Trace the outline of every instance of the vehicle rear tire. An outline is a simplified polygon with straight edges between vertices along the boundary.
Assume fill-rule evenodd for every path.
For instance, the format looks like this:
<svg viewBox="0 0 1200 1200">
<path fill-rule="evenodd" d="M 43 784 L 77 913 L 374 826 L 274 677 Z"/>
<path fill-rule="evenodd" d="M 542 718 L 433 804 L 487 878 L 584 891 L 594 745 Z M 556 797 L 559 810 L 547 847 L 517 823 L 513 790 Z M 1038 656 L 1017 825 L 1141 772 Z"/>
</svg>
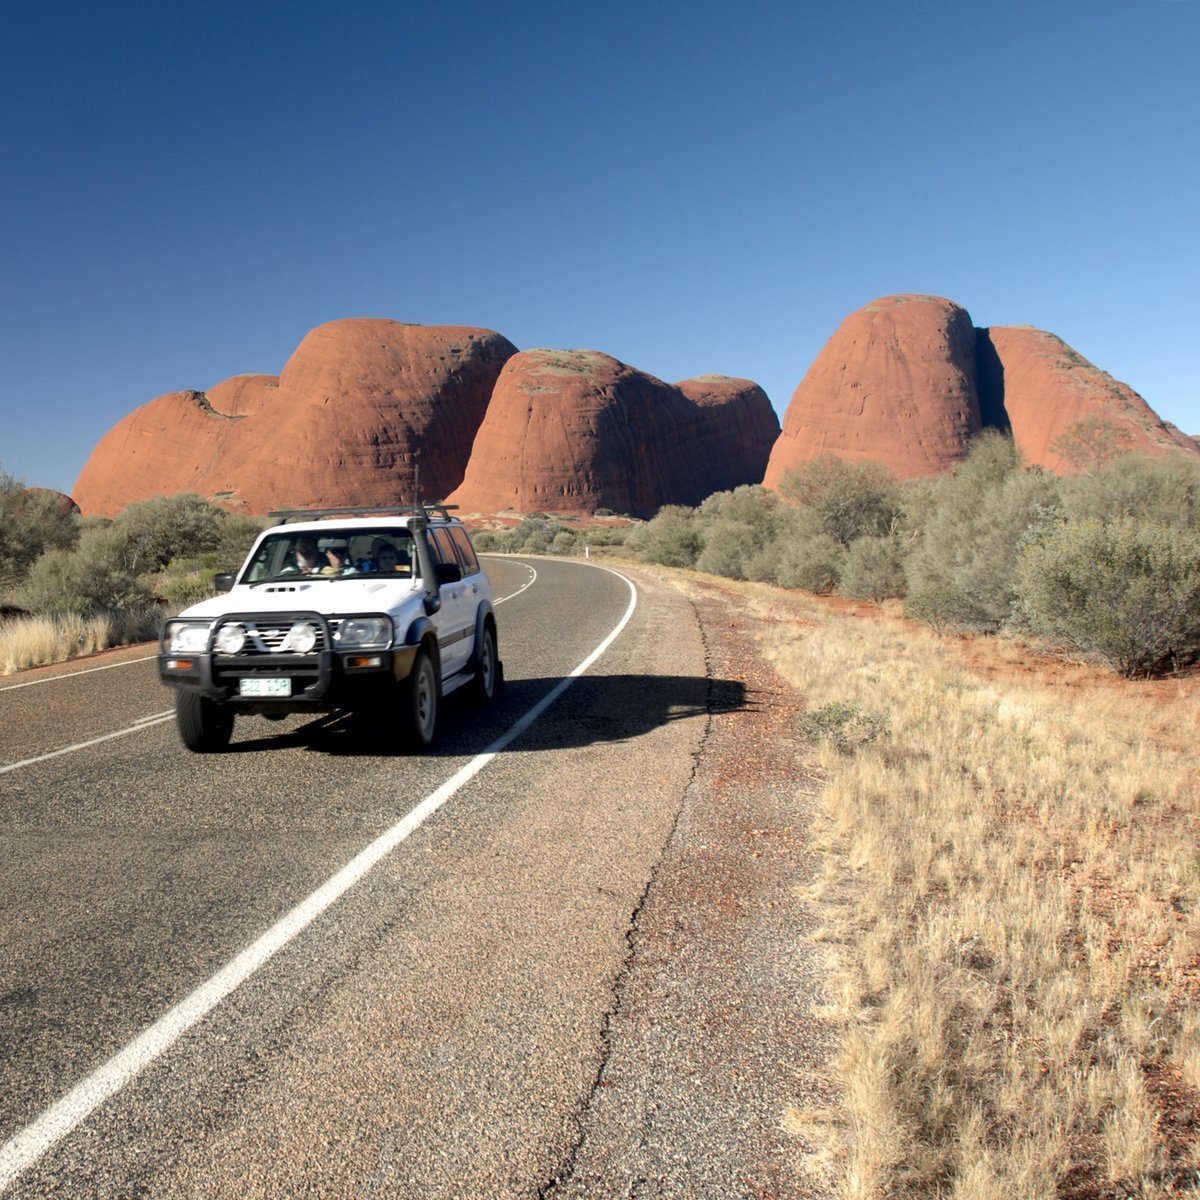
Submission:
<svg viewBox="0 0 1200 1200">
<path fill-rule="evenodd" d="M 407 746 L 418 749 L 429 746 L 434 739 L 440 696 L 440 687 L 436 665 L 427 650 L 421 648 L 416 655 L 409 675 L 400 683 L 401 693 L 401 738 Z"/>
<path fill-rule="evenodd" d="M 485 626 L 480 644 L 475 673 L 468 687 L 469 694 L 472 700 L 481 704 L 491 702 L 502 688 L 503 684 L 502 666 L 498 657 L 495 631 L 489 626 Z"/>
<path fill-rule="evenodd" d="M 176 690 L 176 724 L 181 739 L 186 748 L 197 753 L 220 752 L 228 746 L 233 729 L 234 715 L 226 706 L 190 691 Z"/>
</svg>

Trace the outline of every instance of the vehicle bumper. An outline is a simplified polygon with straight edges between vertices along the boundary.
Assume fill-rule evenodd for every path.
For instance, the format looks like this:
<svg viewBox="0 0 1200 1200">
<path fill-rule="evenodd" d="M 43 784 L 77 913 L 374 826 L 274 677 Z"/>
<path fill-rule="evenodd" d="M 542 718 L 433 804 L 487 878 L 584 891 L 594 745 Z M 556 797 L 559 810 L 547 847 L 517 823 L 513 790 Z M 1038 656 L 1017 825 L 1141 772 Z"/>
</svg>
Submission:
<svg viewBox="0 0 1200 1200">
<path fill-rule="evenodd" d="M 350 703 L 373 690 L 378 690 L 408 676 L 419 647 L 403 646 L 385 650 L 323 651 L 317 654 L 295 655 L 278 654 L 250 659 L 207 652 L 188 654 L 158 653 L 157 661 L 160 680 L 170 687 L 194 692 L 246 712 L 277 712 L 332 709 Z M 288 680 L 288 695 L 243 695 L 242 679 L 256 681 Z"/>
</svg>

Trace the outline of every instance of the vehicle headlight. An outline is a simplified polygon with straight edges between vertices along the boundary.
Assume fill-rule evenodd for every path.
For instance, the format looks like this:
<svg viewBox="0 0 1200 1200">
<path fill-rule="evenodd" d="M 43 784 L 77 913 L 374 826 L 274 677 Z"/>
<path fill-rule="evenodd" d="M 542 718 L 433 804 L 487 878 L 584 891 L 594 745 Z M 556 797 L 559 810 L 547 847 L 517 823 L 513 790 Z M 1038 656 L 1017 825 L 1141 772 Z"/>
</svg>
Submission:
<svg viewBox="0 0 1200 1200">
<path fill-rule="evenodd" d="M 167 648 L 170 653 L 179 654 L 200 653 L 206 651 L 210 626 L 208 622 L 173 622 L 168 625 Z"/>
<path fill-rule="evenodd" d="M 339 647 L 343 649 L 354 648 L 385 648 L 391 643 L 393 628 L 389 617 L 364 617 L 344 620 L 341 624 L 336 636 Z"/>
<path fill-rule="evenodd" d="M 289 630 L 280 646 L 280 652 L 309 653 L 316 646 L 319 631 L 312 623 L 300 621 L 294 624 Z"/>
<path fill-rule="evenodd" d="M 234 623 L 221 626 L 214 639 L 214 649 L 221 654 L 236 655 L 242 650 L 246 641 L 246 630 L 242 625 Z"/>
</svg>

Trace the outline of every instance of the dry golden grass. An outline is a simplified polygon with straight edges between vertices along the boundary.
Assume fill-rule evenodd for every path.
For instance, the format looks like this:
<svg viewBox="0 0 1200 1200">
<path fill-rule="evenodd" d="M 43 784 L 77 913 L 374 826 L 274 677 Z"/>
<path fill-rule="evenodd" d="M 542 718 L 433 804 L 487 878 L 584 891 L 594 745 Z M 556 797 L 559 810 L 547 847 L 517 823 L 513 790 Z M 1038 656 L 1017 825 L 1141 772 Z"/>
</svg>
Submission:
<svg viewBox="0 0 1200 1200">
<path fill-rule="evenodd" d="M 1020 643 L 941 636 L 887 613 L 821 603 L 748 585 L 741 596 L 764 630 L 765 649 L 782 675 L 793 682 L 809 715 L 856 710 L 884 734 L 838 747 L 826 738 L 812 750 L 823 781 L 814 835 L 825 857 L 823 878 L 814 890 L 830 972 L 829 1018 L 840 1023 L 843 1112 L 790 1114 L 793 1127 L 825 1123 L 830 1185 L 844 1197 L 1034 1198 L 1175 1195 L 1200 1186 L 1200 818 L 1196 778 L 1200 680 L 1138 684 L 1042 657 Z"/>
<path fill-rule="evenodd" d="M 146 613 L 118 613 L 84 618 L 79 616 L 23 617 L 0 624 L 0 674 L 9 674 L 30 667 L 59 662 L 144 638 L 150 635 Z"/>
</svg>

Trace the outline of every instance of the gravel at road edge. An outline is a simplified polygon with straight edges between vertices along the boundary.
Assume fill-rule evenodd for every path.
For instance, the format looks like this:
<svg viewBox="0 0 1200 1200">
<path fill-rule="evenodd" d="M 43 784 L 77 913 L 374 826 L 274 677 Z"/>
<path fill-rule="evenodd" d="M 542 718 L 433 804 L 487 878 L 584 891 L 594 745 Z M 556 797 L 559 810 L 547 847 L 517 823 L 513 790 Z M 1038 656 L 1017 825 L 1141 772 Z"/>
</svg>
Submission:
<svg viewBox="0 0 1200 1200">
<path fill-rule="evenodd" d="M 787 1107 L 830 1104 L 830 1033 L 812 1013 L 822 1001 L 822 969 L 818 952 L 809 940 L 814 918 L 798 891 L 814 877 L 818 861 L 808 845 L 802 759 L 789 732 L 800 699 L 762 657 L 737 597 L 718 586 L 692 580 L 685 586 L 704 636 L 711 685 L 708 730 L 676 824 L 631 927 L 626 968 L 616 984 L 616 1006 L 606 1030 L 607 1053 L 581 1120 L 577 1146 L 543 1194 L 551 1200 L 610 1197 L 703 1200 L 824 1196 L 820 1183 L 803 1175 L 799 1143 L 782 1128 Z"/>
</svg>

